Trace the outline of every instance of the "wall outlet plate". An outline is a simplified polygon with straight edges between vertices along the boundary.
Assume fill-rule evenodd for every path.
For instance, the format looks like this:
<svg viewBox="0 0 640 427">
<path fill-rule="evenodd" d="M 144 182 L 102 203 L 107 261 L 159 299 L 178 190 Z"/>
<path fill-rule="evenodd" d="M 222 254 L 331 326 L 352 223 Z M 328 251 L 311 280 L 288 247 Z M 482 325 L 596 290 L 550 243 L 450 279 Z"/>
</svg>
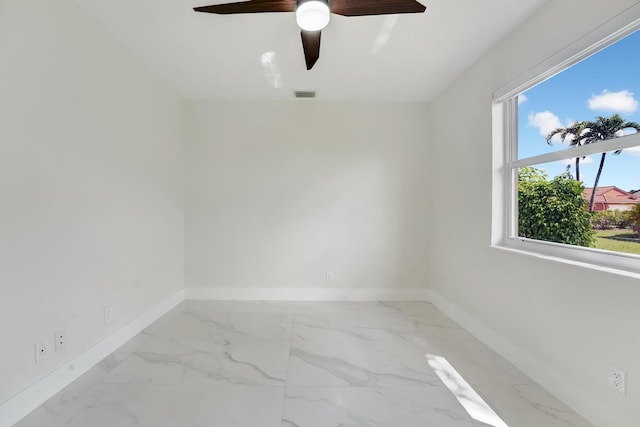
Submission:
<svg viewBox="0 0 640 427">
<path fill-rule="evenodd" d="M 48 358 L 49 352 L 50 351 L 49 340 L 48 338 L 44 338 L 35 344 L 35 360 L 36 364 L 40 363 Z"/>
<path fill-rule="evenodd" d="M 55 352 L 60 352 L 64 351 L 65 346 L 66 334 L 60 331 L 59 331 L 54 334 L 55 346 Z"/>
<path fill-rule="evenodd" d="M 610 372 L 610 376 L 609 381 L 611 386 L 620 393 L 626 396 L 626 372 L 623 371 L 614 367 L 612 367 Z"/>
</svg>

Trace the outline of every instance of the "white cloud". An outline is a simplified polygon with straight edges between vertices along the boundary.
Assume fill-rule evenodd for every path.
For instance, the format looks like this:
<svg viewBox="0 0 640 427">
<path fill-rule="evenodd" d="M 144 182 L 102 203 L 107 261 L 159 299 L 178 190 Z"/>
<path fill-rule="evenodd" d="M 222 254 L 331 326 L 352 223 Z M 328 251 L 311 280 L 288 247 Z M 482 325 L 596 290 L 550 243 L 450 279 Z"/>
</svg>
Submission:
<svg viewBox="0 0 640 427">
<path fill-rule="evenodd" d="M 616 132 L 616 136 L 621 137 L 637 133 L 637 131 L 636 130 L 632 128 L 627 128 L 629 129 L 623 129 Z"/>
<path fill-rule="evenodd" d="M 518 105 L 520 105 L 528 101 L 528 97 L 526 95 L 522 94 L 518 96 Z"/>
<path fill-rule="evenodd" d="M 638 110 L 639 104 L 632 92 L 625 90 L 617 92 L 609 92 L 608 90 L 604 90 L 601 94 L 597 95 L 594 94 L 588 101 L 589 109 L 597 111 L 607 111 L 621 113 L 633 113 Z"/>
<path fill-rule="evenodd" d="M 590 156 L 585 156 L 585 157 L 580 159 L 580 165 L 592 164 L 593 162 L 593 158 Z M 575 158 L 570 158 L 572 159 L 567 159 L 568 162 L 573 165 L 575 164 Z"/>
<path fill-rule="evenodd" d="M 573 176 L 575 173 L 575 158 L 570 158 L 554 162 L 553 163 L 556 168 L 561 168 L 566 171 L 567 167 Z M 584 173 L 585 169 L 585 166 L 594 163 L 592 156 L 586 156 L 580 159 L 580 172 L 581 170 L 580 177 L 581 181 L 586 181 L 589 177 Z"/>
<path fill-rule="evenodd" d="M 543 111 L 545 112 L 530 113 L 528 117 L 528 125 L 532 127 L 538 128 L 541 135 L 546 137 L 550 132 L 554 130 L 563 126 L 560 120 L 556 115 L 549 111 Z"/>
<path fill-rule="evenodd" d="M 640 155 L 640 146 L 635 146 L 637 147 L 633 147 L 623 150 L 626 152 L 628 152 L 634 155 Z"/>
<path fill-rule="evenodd" d="M 565 168 L 569 166 L 573 168 L 575 165 L 575 158 L 570 158 L 562 160 L 561 160 L 557 162 L 557 165 L 562 167 Z M 586 157 L 580 159 L 580 165 L 581 167 L 585 165 L 592 164 L 594 159 L 590 156 L 584 156 Z"/>
<path fill-rule="evenodd" d="M 557 162 L 558 166 L 560 166 L 564 168 L 570 167 L 573 174 L 576 171 L 572 170 L 574 169 L 575 163 L 575 158 L 570 158 L 568 159 L 562 160 Z M 581 176 L 581 180 L 583 177 L 582 168 L 586 165 L 591 164 L 593 163 L 593 159 L 589 156 L 584 157 L 586 158 L 581 158 L 580 160 Z"/>
</svg>

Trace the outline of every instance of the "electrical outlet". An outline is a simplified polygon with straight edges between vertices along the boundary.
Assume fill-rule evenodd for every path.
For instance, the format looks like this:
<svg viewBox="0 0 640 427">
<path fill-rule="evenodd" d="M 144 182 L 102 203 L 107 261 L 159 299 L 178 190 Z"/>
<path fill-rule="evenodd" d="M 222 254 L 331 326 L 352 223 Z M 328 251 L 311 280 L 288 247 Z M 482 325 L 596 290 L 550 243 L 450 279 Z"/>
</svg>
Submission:
<svg viewBox="0 0 640 427">
<path fill-rule="evenodd" d="M 36 364 L 40 363 L 48 358 L 50 348 L 49 343 L 49 338 L 44 338 L 35 344 L 35 360 Z"/>
<path fill-rule="evenodd" d="M 66 334 L 62 332 L 56 332 L 55 335 L 55 352 L 60 352 L 64 351 L 65 345 Z"/>
<path fill-rule="evenodd" d="M 113 320 L 113 307 L 106 307 L 104 310 L 104 323 L 105 325 L 110 324 Z"/>
<path fill-rule="evenodd" d="M 610 373 L 610 385 L 621 394 L 626 395 L 626 373 L 619 369 L 612 367 Z"/>
<path fill-rule="evenodd" d="M 326 272 L 325 280 L 329 283 L 333 281 L 333 273 L 331 272 Z"/>
</svg>

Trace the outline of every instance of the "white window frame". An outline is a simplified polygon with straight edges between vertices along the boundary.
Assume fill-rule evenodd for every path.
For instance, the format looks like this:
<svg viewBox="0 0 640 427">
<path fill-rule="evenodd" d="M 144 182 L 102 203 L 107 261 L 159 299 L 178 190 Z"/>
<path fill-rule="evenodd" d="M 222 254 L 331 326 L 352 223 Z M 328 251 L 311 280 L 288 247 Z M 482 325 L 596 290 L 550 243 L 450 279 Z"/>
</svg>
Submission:
<svg viewBox="0 0 640 427">
<path fill-rule="evenodd" d="M 518 236 L 517 212 L 518 198 L 517 174 L 518 168 L 537 165 L 550 162 L 640 146 L 640 133 L 634 134 L 611 140 L 557 151 L 521 159 L 517 157 L 518 141 L 518 110 L 517 95 L 567 69 L 573 65 L 640 29 L 640 3 L 638 3 L 511 82 L 495 91 L 493 95 L 494 105 L 494 114 L 502 115 L 497 120 L 503 127 L 494 128 L 494 137 L 502 146 L 503 158 L 498 173 L 493 177 L 502 177 L 503 182 L 498 186 L 502 205 L 504 209 L 502 221 L 494 222 L 494 227 L 502 227 L 495 235 L 499 236 L 494 242 L 494 247 L 513 250 L 553 260 L 591 267 L 616 273 L 630 274 L 634 277 L 640 278 L 640 256 L 636 255 L 524 238 Z"/>
</svg>

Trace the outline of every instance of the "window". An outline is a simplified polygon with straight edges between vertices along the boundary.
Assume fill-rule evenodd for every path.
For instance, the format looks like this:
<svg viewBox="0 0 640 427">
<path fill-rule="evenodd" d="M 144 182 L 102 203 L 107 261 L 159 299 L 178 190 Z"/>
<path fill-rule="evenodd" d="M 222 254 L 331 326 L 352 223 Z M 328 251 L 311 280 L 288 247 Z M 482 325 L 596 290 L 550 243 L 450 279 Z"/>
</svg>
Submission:
<svg viewBox="0 0 640 427">
<path fill-rule="evenodd" d="M 640 273 L 640 59 L 636 53 L 640 51 L 640 5 L 633 8 L 560 53 L 518 80 L 496 91 L 494 98 L 504 119 L 504 134 L 501 138 L 504 150 L 502 202 L 506 218 L 498 226 L 503 228 L 499 245 L 545 255 Z"/>
</svg>

